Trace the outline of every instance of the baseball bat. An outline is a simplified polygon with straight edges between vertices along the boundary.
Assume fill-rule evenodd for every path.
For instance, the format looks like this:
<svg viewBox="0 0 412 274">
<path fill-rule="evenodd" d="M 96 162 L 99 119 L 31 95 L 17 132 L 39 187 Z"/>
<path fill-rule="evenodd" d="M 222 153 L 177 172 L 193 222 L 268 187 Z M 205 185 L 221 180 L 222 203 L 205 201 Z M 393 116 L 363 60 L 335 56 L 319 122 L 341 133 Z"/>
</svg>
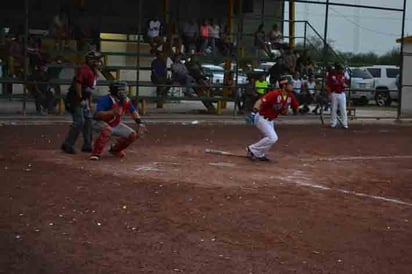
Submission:
<svg viewBox="0 0 412 274">
<path fill-rule="evenodd" d="M 219 155 L 223 155 L 230 156 L 234 155 L 233 153 L 225 151 L 218 150 L 212 149 L 205 149 L 205 152 L 208 153 Z"/>
<path fill-rule="evenodd" d="M 241 155 L 230 152 L 218 150 L 212 149 L 205 149 L 205 152 L 208 153 L 217 155 L 228 156 L 245 157 L 246 157 L 245 155 Z"/>
</svg>

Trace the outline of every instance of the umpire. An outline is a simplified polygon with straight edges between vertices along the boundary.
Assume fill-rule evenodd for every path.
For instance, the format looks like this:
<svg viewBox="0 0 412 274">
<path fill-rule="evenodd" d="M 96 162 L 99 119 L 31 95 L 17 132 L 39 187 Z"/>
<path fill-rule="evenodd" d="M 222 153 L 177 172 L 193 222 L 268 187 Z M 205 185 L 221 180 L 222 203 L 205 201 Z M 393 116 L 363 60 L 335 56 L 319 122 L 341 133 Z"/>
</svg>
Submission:
<svg viewBox="0 0 412 274">
<path fill-rule="evenodd" d="M 92 125 L 91 120 L 92 116 L 91 111 L 91 101 L 92 93 L 97 81 L 97 66 L 102 56 L 93 51 L 89 51 L 85 56 L 85 62 L 77 71 L 72 83 L 66 96 L 65 104 L 67 110 L 71 113 L 73 121 L 66 138 L 60 148 L 65 152 L 71 154 L 75 153 L 74 147 L 78 137 L 82 131 L 83 135 L 83 141 L 82 152 L 92 152 Z"/>
</svg>

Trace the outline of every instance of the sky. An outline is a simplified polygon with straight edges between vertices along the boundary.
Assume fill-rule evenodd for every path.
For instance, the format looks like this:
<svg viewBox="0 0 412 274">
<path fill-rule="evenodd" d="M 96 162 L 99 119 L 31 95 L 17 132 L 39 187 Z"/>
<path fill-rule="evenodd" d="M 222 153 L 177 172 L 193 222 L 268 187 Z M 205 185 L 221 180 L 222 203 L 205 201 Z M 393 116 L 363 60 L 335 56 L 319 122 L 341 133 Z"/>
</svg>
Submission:
<svg viewBox="0 0 412 274">
<path fill-rule="evenodd" d="M 372 52 L 381 55 L 386 53 L 395 48 L 399 48 L 400 44 L 395 41 L 401 37 L 402 25 L 402 12 L 383 10 L 356 8 L 351 8 L 329 5 L 328 28 L 328 41 L 330 41 L 335 49 L 345 52 L 362 53 Z M 306 20 L 318 31 L 320 35 L 324 36 L 325 15 L 326 5 L 303 3 L 296 3 L 296 20 Z M 348 0 L 342 1 L 330 0 L 329 3 L 336 3 L 355 4 L 399 9 L 403 9 L 403 0 Z M 405 31 L 405 36 L 412 35 L 412 0 L 407 0 L 406 8 Z M 303 36 L 304 23 L 296 23 L 296 36 Z M 284 34 L 288 34 L 288 26 L 285 24 Z M 285 9 L 286 19 L 288 12 L 288 4 L 286 4 Z M 314 32 L 308 31 L 308 36 L 315 35 Z M 325 3 L 325 0 L 318 0 L 319 3 Z"/>
</svg>

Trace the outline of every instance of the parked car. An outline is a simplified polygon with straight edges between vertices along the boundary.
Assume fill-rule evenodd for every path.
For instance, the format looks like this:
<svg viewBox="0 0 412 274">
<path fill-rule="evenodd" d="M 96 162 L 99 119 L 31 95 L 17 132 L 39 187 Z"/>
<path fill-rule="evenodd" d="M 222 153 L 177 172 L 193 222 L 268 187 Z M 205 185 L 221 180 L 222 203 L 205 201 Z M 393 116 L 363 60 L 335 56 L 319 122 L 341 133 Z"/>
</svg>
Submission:
<svg viewBox="0 0 412 274">
<path fill-rule="evenodd" d="M 396 76 L 400 73 L 400 69 L 396 66 L 386 65 L 375 65 L 373 66 L 368 66 L 363 68 L 367 69 L 371 73 L 375 80 L 375 101 L 378 106 L 389 106 L 392 101 L 398 101 L 399 95 L 399 91 L 396 85 Z"/>
<path fill-rule="evenodd" d="M 368 105 L 369 101 L 375 99 L 375 94 L 374 81 L 373 77 L 367 69 L 363 68 L 356 68 L 352 67 L 354 68 L 349 68 L 348 72 L 350 80 L 350 99 L 354 104 L 361 105 Z"/>
<path fill-rule="evenodd" d="M 223 84 L 225 69 L 222 67 L 217 65 L 209 64 L 202 64 L 202 67 L 206 76 L 209 78 L 212 84 Z M 238 72 L 237 81 L 237 85 L 243 85 L 247 83 L 247 77 L 240 72 Z"/>
</svg>

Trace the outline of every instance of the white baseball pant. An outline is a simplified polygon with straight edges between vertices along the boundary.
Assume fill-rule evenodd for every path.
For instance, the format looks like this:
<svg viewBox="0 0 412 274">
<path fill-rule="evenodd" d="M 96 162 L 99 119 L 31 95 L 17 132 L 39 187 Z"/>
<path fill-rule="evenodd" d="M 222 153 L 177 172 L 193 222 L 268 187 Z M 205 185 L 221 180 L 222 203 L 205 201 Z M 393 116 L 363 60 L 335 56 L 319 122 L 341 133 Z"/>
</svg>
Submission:
<svg viewBox="0 0 412 274">
<path fill-rule="evenodd" d="M 254 124 L 260 131 L 264 137 L 259 141 L 249 146 L 250 151 L 257 157 L 265 157 L 269 151 L 272 146 L 277 142 L 278 138 L 275 128 L 274 122 L 272 119 L 271 121 L 265 118 L 258 113 L 257 113 L 255 117 Z"/>
<path fill-rule="evenodd" d="M 341 122 L 343 127 L 347 128 L 348 126 L 347 112 L 346 105 L 346 95 L 344 92 L 340 93 L 335 93 L 334 91 L 331 95 L 331 113 L 330 126 L 332 127 L 336 127 L 337 123 L 337 112 L 338 108 L 340 110 Z"/>
</svg>

